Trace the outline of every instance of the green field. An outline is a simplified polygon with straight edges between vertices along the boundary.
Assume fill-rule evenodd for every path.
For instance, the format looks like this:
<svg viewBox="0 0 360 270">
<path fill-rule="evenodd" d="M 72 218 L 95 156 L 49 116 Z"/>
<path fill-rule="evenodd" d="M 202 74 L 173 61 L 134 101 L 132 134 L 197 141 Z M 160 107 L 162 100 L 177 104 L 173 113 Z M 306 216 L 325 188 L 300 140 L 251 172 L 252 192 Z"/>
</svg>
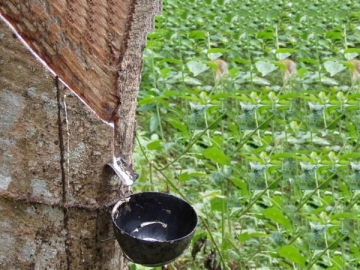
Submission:
<svg viewBox="0 0 360 270">
<path fill-rule="evenodd" d="M 308 1 L 302 0 L 286 1 L 194 0 L 190 1 L 164 0 L 162 15 L 157 17 L 155 31 L 149 34 L 144 56 L 143 78 L 139 94 L 137 144 L 135 154 L 135 162 L 140 178 L 134 187 L 134 192 L 150 190 L 171 192 L 188 200 L 197 210 L 200 220 L 191 248 L 166 269 L 349 269 L 360 269 L 360 195 L 360 78 L 360 1 Z M 131 264 L 131 269 L 146 269 L 138 265 Z"/>
</svg>

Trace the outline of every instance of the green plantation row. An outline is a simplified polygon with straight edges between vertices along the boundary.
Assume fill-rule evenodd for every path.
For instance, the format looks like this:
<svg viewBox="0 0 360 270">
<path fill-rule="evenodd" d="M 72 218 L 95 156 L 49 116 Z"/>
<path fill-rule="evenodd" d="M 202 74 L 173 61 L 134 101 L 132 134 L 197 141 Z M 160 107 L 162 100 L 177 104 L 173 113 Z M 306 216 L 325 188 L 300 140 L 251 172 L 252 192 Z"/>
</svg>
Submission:
<svg viewBox="0 0 360 270">
<path fill-rule="evenodd" d="M 139 95 L 137 143 L 135 154 L 135 163 L 140 176 L 133 192 L 149 190 L 168 191 L 183 197 L 195 207 L 200 219 L 191 249 L 165 269 L 360 269 L 360 246 L 357 240 L 360 236 L 359 210 L 360 172 L 359 136 L 360 126 L 360 3 L 356 1 L 258 1 L 194 0 L 190 1 L 164 0 L 163 14 L 156 19 L 156 30 L 149 35 L 144 55 L 143 79 Z M 131 269 L 144 269 L 140 266 L 131 264 Z"/>
</svg>

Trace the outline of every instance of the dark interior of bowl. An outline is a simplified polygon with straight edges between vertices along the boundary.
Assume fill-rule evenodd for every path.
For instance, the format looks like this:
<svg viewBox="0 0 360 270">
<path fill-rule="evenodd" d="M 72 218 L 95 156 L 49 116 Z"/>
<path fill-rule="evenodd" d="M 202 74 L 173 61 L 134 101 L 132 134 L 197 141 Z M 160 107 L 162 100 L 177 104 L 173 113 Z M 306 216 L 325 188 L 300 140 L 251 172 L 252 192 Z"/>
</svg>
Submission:
<svg viewBox="0 0 360 270">
<path fill-rule="evenodd" d="M 153 192 L 145 192 L 131 195 L 113 212 L 113 219 L 116 237 L 125 254 L 133 261 L 137 263 L 149 266 L 162 265 L 171 261 L 180 256 L 189 245 L 197 224 L 197 216 L 195 211 L 191 205 L 179 198 L 169 194 Z"/>
</svg>

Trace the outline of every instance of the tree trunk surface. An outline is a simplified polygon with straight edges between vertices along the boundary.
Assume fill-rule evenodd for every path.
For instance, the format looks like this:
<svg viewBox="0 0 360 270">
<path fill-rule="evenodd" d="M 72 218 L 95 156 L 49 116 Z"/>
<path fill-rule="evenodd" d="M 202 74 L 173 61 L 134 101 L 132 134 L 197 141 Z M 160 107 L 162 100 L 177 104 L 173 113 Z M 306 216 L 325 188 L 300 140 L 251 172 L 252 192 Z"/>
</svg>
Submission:
<svg viewBox="0 0 360 270">
<path fill-rule="evenodd" d="M 106 164 L 112 159 L 113 155 L 122 156 L 131 164 L 136 125 L 135 116 L 138 88 L 140 83 L 142 63 L 142 51 L 146 38 L 145 32 L 151 29 L 150 25 L 141 23 L 142 2 L 149 4 L 151 1 L 141 0 L 133 16 L 134 26 L 129 36 L 128 48 L 123 57 L 117 81 L 117 90 L 121 101 L 113 127 L 105 123 L 85 104 L 73 93 L 61 85 L 57 90 L 53 75 L 44 68 L 16 37 L 4 22 L 0 21 L 0 211 L 0 269 L 114 269 L 121 270 L 128 269 L 125 259 L 114 237 L 110 212 L 113 205 L 127 190 Z"/>
</svg>

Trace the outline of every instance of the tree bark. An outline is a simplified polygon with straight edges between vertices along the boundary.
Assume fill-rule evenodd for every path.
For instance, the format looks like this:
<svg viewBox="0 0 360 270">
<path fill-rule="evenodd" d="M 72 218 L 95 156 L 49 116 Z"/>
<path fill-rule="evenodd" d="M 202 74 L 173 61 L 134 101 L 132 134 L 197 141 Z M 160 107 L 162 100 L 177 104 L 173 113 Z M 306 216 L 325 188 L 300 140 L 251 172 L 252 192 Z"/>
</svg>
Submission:
<svg viewBox="0 0 360 270">
<path fill-rule="evenodd" d="M 113 231 L 110 213 L 111 207 L 126 191 L 112 171 L 106 164 L 111 160 L 113 155 L 123 156 L 131 165 L 136 126 L 135 115 L 142 64 L 142 50 L 145 44 L 146 34 L 152 27 L 152 15 L 144 16 L 150 6 L 159 8 L 159 1 L 138 0 L 132 15 L 132 22 L 127 44 L 118 73 L 116 91 L 120 100 L 114 120 L 114 128 L 106 124 L 76 95 L 62 85 L 57 90 L 52 74 L 45 69 L 6 26 L 4 22 L 0 21 L 0 149 L 1 153 L 0 158 L 0 269 L 127 269 L 126 261 L 113 235 Z"/>
</svg>

